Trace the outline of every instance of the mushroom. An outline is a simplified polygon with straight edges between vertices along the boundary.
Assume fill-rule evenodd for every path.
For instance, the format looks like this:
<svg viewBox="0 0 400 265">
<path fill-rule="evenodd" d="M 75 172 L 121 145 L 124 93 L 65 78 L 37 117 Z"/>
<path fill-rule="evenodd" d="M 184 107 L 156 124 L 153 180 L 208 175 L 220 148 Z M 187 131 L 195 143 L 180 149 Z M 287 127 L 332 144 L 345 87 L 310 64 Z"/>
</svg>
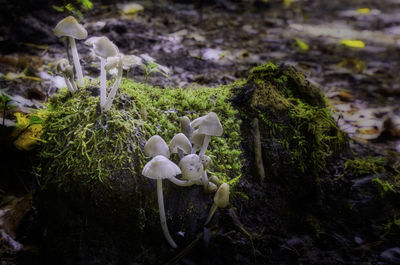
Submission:
<svg viewBox="0 0 400 265">
<path fill-rule="evenodd" d="M 142 175 L 151 179 L 157 179 L 157 192 L 159 211 L 161 226 L 165 237 L 168 242 L 173 248 L 177 247 L 168 230 L 165 213 L 163 196 L 162 183 L 162 179 L 168 179 L 177 175 L 181 173 L 180 168 L 174 163 L 167 158 L 161 155 L 157 155 L 144 166 L 142 173 Z"/>
<path fill-rule="evenodd" d="M 100 64 L 101 62 L 100 69 L 100 105 L 103 110 L 105 105 L 107 96 L 106 85 L 106 68 L 105 70 L 106 62 L 107 57 L 113 57 L 118 55 L 119 51 L 116 45 L 107 38 L 108 37 L 92 37 L 85 41 L 86 45 L 92 46 L 92 50 L 100 59 Z"/>
<path fill-rule="evenodd" d="M 210 210 L 209 216 L 208 217 L 205 223 L 206 226 L 212 218 L 215 212 L 218 207 L 223 208 L 225 208 L 229 203 L 229 185 L 226 183 L 222 183 L 224 184 L 221 184 L 216 193 L 214 197 L 214 202 Z"/>
<path fill-rule="evenodd" d="M 214 183 L 210 182 L 208 182 L 205 190 L 207 193 L 211 193 L 216 191 L 218 187 Z"/>
<path fill-rule="evenodd" d="M 200 159 L 201 162 L 204 168 L 203 174 L 202 176 L 202 180 L 204 187 L 205 191 L 208 191 L 209 189 L 209 183 L 207 174 L 206 170 L 209 166 L 211 163 L 211 158 L 209 156 L 205 155 L 199 155 Z"/>
<path fill-rule="evenodd" d="M 171 139 L 170 144 L 170 149 L 171 153 L 178 153 L 180 159 L 184 158 L 184 154 L 189 154 L 191 151 L 191 144 L 188 138 L 182 133 L 178 133 Z"/>
<path fill-rule="evenodd" d="M 77 89 L 76 85 L 74 81 L 74 74 L 72 66 L 69 63 L 67 59 L 60 59 L 56 64 L 56 70 L 60 75 L 64 77 L 65 82 L 70 92 L 73 93 L 77 91 Z"/>
<path fill-rule="evenodd" d="M 218 117 L 214 112 L 211 112 L 206 115 L 194 120 L 191 124 L 192 128 L 197 128 L 198 126 L 198 133 L 203 134 L 205 135 L 203 144 L 201 149 L 199 153 L 199 155 L 204 155 L 205 153 L 211 138 L 211 136 L 221 136 L 223 132 L 223 129 Z"/>
<path fill-rule="evenodd" d="M 164 140 L 158 135 L 153 135 L 146 143 L 144 147 L 144 152 L 147 156 L 154 157 L 158 155 L 161 155 L 169 159 L 170 155 L 170 154 L 168 146 Z"/>
<path fill-rule="evenodd" d="M 180 124 L 182 133 L 189 139 L 192 137 L 193 133 L 193 128 L 190 124 L 190 121 L 188 117 L 186 116 L 184 116 L 180 118 Z"/>
<path fill-rule="evenodd" d="M 84 84 L 82 69 L 79 61 L 79 57 L 78 52 L 76 46 L 75 39 L 81 40 L 87 38 L 87 32 L 85 28 L 80 24 L 76 20 L 73 16 L 68 16 L 59 22 L 56 26 L 54 30 L 54 34 L 58 37 L 66 36 L 69 40 L 71 48 L 71 51 L 78 81 L 78 86 L 83 86 Z"/>
<path fill-rule="evenodd" d="M 212 175 L 209 179 L 210 182 L 214 183 L 217 187 L 221 185 L 220 184 L 218 177 L 214 175 Z"/>
<path fill-rule="evenodd" d="M 121 53 L 115 57 L 110 58 L 110 60 L 105 67 L 106 71 L 107 70 L 114 68 L 118 68 L 117 78 L 113 85 L 113 86 L 106 100 L 104 107 L 104 111 L 108 111 L 111 107 L 113 100 L 114 99 L 120 85 L 122 78 L 123 69 L 124 67 L 128 68 L 137 65 L 141 64 L 141 58 L 133 55 L 124 55 Z"/>
<path fill-rule="evenodd" d="M 183 157 L 179 163 L 179 166 L 182 172 L 182 177 L 184 180 L 188 180 L 196 182 L 196 184 L 201 184 L 201 178 L 203 174 L 204 168 L 202 164 L 199 156 L 195 154 L 190 154 L 188 155 Z"/>
<path fill-rule="evenodd" d="M 195 130 L 190 140 L 193 145 L 192 147 L 191 154 L 195 154 L 199 146 L 200 148 L 203 145 L 205 136 L 204 134 L 199 133 L 199 130 Z"/>
</svg>

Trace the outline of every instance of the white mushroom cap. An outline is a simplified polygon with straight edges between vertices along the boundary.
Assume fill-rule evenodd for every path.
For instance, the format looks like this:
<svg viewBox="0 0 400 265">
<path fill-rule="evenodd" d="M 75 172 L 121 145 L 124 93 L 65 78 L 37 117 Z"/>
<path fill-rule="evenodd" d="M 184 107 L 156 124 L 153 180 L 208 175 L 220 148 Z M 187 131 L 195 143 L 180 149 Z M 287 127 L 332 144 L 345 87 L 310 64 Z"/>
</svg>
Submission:
<svg viewBox="0 0 400 265">
<path fill-rule="evenodd" d="M 214 197 L 214 202 L 217 206 L 221 208 L 225 208 L 229 203 L 229 185 L 226 183 L 222 183 L 224 184 L 221 184 L 216 193 Z"/>
<path fill-rule="evenodd" d="M 201 161 L 201 162 L 203 165 L 204 169 L 207 169 L 211 163 L 211 158 L 209 156 L 205 155 L 201 155 L 199 156 Z"/>
<path fill-rule="evenodd" d="M 56 26 L 54 30 L 54 34 L 58 37 L 66 36 L 75 38 L 76 39 L 83 39 L 87 38 L 87 32 L 85 28 L 80 24 L 77 21 L 73 16 L 68 16 L 59 22 Z"/>
<path fill-rule="evenodd" d="M 170 149 L 171 153 L 178 153 L 178 147 L 182 149 L 183 150 L 185 154 L 189 154 L 191 151 L 191 144 L 188 138 L 182 133 L 178 133 L 171 139 L 170 144 Z"/>
<path fill-rule="evenodd" d="M 141 64 L 141 58 L 134 55 L 125 55 L 121 53 L 119 53 L 119 55 L 111 57 L 108 57 L 107 60 L 105 67 L 105 68 L 107 71 L 114 68 L 117 68 L 120 61 L 121 59 L 124 68 L 128 68 L 132 66 Z"/>
<path fill-rule="evenodd" d="M 206 134 L 202 134 L 198 131 L 200 130 L 195 130 L 193 133 L 193 134 L 190 140 L 192 144 L 199 146 L 202 146 L 204 141 L 205 135 Z"/>
<path fill-rule="evenodd" d="M 117 46 L 106 37 L 102 36 L 103 37 L 92 37 L 85 41 L 85 44 L 91 46 L 89 45 L 93 46 L 93 50 L 96 55 L 105 59 L 109 57 L 117 56 L 119 53 Z"/>
<path fill-rule="evenodd" d="M 179 167 L 174 163 L 167 158 L 161 155 L 157 155 L 145 165 L 142 171 L 142 175 L 149 178 L 154 179 L 160 179 L 171 178 L 179 174 L 181 174 L 181 171 Z"/>
<path fill-rule="evenodd" d="M 71 65 L 70 65 L 68 60 L 64 58 L 59 60 L 56 63 L 56 67 L 57 73 L 64 74 L 69 78 L 72 78 L 73 76 L 73 69 Z"/>
<path fill-rule="evenodd" d="M 206 115 L 197 119 L 192 122 L 192 126 L 195 127 L 193 128 L 198 127 L 199 133 L 212 136 L 221 136 L 223 132 L 223 128 L 219 120 L 217 115 L 213 112 L 211 112 Z"/>
<path fill-rule="evenodd" d="M 195 154 L 190 154 L 184 157 L 183 157 L 179 163 L 179 167 L 181 168 L 182 174 L 182 178 L 186 180 L 196 180 L 201 178 L 203 174 L 204 169 L 199 156 Z"/>
<path fill-rule="evenodd" d="M 180 125 L 182 133 L 186 135 L 190 139 L 193 133 L 193 129 L 190 123 L 190 121 L 188 117 L 186 116 L 184 116 L 180 118 Z"/>
<path fill-rule="evenodd" d="M 168 146 L 166 142 L 158 135 L 153 135 L 147 142 L 144 147 L 144 152 L 147 156 L 154 157 L 158 155 L 160 155 L 164 156 L 169 159 L 170 155 L 170 154 Z"/>
</svg>

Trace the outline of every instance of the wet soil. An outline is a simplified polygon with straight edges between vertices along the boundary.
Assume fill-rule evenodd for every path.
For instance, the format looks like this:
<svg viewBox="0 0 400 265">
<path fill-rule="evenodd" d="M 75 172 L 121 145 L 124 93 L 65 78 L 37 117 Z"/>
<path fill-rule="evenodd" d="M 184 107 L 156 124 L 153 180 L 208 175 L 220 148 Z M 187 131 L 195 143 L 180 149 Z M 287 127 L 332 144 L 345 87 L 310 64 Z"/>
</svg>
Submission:
<svg viewBox="0 0 400 265">
<path fill-rule="evenodd" d="M 399 79 L 400 55 L 397 41 L 400 31 L 400 2 L 395 0 L 375 1 L 294 1 L 288 6 L 279 1 L 248 1 L 242 2 L 221 0 L 201 2 L 160 1 L 156 3 L 142 2 L 145 10 L 130 18 L 122 17 L 117 5 L 99 4 L 86 14 L 83 22 L 90 36 L 106 35 L 126 54 L 148 54 L 171 69 L 170 80 L 158 74 L 150 75 L 148 82 L 162 87 L 175 86 L 189 87 L 193 83 L 210 86 L 230 83 L 238 79 L 247 77 L 250 68 L 268 61 L 283 62 L 299 69 L 327 95 L 344 90 L 353 96 L 352 102 L 361 109 L 390 107 L 393 111 L 397 109 L 400 95 Z M 400 264 L 399 226 L 386 227 L 400 215 L 398 193 L 381 196 L 371 179 L 384 176 L 367 173 L 359 175 L 344 174 L 344 162 L 355 157 L 382 156 L 389 157 L 386 169 L 390 171 L 398 170 L 398 155 L 388 151 L 395 151 L 400 139 L 390 134 L 383 134 L 370 141 L 350 140 L 350 149 L 331 161 L 320 177 L 317 188 L 307 197 L 295 202 L 292 187 L 283 181 L 270 179 L 260 184 L 251 165 L 246 164 L 238 190 L 246 194 L 249 198 L 234 197 L 229 208 L 218 211 L 210 226 L 199 233 L 198 238 L 179 251 L 166 254 L 157 263 L 166 264 Z M 40 8 L 19 2 L 15 5 L 1 2 L 0 50 L 1 54 L 0 71 L 3 77 L 9 72 L 22 72 L 25 68 L 29 76 L 43 76 L 43 72 L 54 71 L 50 65 L 54 60 L 65 56 L 65 44 L 52 35 L 52 28 L 65 14 L 55 12 L 50 5 Z M 2 175 L 1 194 L 3 199 L 8 195 L 21 196 L 38 185 L 36 176 L 28 170 L 32 164 L 30 158 L 2 141 L 1 149 Z M 17 255 L 11 251 L 1 251 L 0 261 L 21 264 L 44 264 L 42 259 L 45 255 L 39 250 L 46 230 L 34 206 L 21 225 L 17 240 L 28 247 Z M 50 77 L 39 82 L 27 79 L 8 80 L 0 78 L 0 89 L 10 94 L 41 101 L 58 89 Z M 86 75 L 97 77 L 98 71 L 88 48 L 81 42 L 77 42 Z M 347 38 L 347 33 L 333 29 L 352 30 L 350 35 L 361 36 L 366 45 L 364 49 L 350 48 L 340 44 L 340 40 Z M 128 77 L 141 81 L 145 80 L 143 69 L 135 68 L 128 73 Z M 87 250 L 85 258 L 95 264 L 105 264 L 106 260 L 98 260 Z M 365 6 L 377 14 L 361 15 L 354 11 Z M 309 50 L 302 50 L 296 43 L 296 37 L 309 44 Z M 346 101 L 334 96 L 331 101 L 333 107 Z M 133 262 L 142 261 L 146 255 L 145 249 Z M 107 262 L 114 265 L 125 260 L 116 258 Z M 244 148 L 246 156 L 252 156 L 249 150 Z M 21 10 L 30 10 L 27 14 L 20 14 Z"/>
</svg>

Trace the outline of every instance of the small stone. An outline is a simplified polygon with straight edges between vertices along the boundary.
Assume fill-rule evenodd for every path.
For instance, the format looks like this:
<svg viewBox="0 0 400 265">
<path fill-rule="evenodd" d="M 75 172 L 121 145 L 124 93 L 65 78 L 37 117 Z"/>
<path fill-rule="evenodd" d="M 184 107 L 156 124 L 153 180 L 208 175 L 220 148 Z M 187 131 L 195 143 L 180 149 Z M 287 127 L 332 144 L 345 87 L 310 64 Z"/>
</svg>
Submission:
<svg viewBox="0 0 400 265">
<path fill-rule="evenodd" d="M 354 242 L 357 244 L 361 245 L 364 241 L 358 236 L 355 236 L 354 238 Z"/>
<path fill-rule="evenodd" d="M 384 251 L 380 254 L 380 258 L 384 260 L 385 261 L 390 262 L 394 264 L 400 264 L 400 248 L 398 247 L 393 247 L 395 248 L 391 248 Z"/>
</svg>

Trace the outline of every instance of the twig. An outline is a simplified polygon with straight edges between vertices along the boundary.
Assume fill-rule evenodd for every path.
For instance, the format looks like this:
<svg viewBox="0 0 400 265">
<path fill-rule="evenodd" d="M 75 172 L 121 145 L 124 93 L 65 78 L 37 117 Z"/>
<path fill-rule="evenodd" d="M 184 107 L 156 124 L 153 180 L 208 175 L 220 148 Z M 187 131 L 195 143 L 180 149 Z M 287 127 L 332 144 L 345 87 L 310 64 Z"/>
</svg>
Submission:
<svg viewBox="0 0 400 265">
<path fill-rule="evenodd" d="M 254 118 L 252 122 L 252 130 L 254 142 L 254 152 L 256 165 L 260 182 L 262 183 L 265 178 L 265 172 L 263 164 L 262 154 L 261 145 L 261 140 L 259 128 L 259 122 L 257 118 Z"/>
</svg>

